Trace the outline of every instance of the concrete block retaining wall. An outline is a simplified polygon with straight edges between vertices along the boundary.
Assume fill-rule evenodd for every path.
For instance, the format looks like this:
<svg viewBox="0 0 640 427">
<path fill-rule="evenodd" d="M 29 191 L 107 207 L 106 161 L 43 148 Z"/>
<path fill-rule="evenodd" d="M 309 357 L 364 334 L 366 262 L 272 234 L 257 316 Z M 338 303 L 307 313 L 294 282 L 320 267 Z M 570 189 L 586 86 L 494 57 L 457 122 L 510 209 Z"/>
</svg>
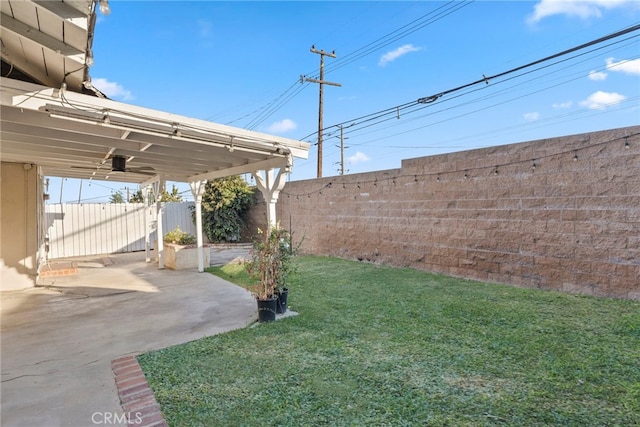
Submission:
<svg viewBox="0 0 640 427">
<path fill-rule="evenodd" d="M 640 126 L 631 127 L 406 160 L 397 169 L 286 183 L 278 204 L 278 218 L 298 236 L 305 236 L 303 250 L 308 253 L 416 268 L 461 277 L 521 286 L 614 297 L 640 299 Z M 253 215 L 264 215 L 259 204 Z"/>
</svg>

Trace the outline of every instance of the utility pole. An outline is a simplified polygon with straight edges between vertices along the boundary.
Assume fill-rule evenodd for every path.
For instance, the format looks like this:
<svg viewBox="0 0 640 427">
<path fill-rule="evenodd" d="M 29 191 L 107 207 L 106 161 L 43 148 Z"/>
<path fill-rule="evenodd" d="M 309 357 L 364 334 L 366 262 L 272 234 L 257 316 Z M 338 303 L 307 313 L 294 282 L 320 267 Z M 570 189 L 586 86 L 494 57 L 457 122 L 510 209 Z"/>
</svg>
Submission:
<svg viewBox="0 0 640 427">
<path fill-rule="evenodd" d="M 345 167 L 344 152 L 345 148 L 344 143 L 343 126 L 341 125 L 340 125 L 340 139 L 341 159 L 340 163 L 341 167 L 340 174 L 343 175 L 345 174 Z"/>
<path fill-rule="evenodd" d="M 319 108 L 318 131 L 318 157 L 317 176 L 318 178 L 322 177 L 322 173 L 323 141 L 322 137 L 323 121 L 323 88 L 325 84 L 341 87 L 341 84 L 332 82 L 324 81 L 324 56 L 328 56 L 332 58 L 336 58 L 335 51 L 329 53 L 322 50 L 316 50 L 313 44 L 310 50 L 313 53 L 320 55 L 320 72 L 319 79 L 308 78 L 304 76 L 301 76 L 301 81 L 306 81 L 320 84 L 319 85 Z"/>
</svg>

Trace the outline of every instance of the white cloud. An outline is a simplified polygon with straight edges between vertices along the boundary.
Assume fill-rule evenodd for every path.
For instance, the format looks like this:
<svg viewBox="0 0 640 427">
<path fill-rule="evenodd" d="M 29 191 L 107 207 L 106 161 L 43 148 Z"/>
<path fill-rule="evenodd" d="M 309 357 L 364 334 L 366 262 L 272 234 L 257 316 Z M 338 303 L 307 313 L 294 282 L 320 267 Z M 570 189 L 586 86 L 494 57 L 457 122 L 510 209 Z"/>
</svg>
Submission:
<svg viewBox="0 0 640 427">
<path fill-rule="evenodd" d="M 603 72 L 591 71 L 588 76 L 590 80 L 597 81 L 605 80 L 607 77 L 607 73 Z"/>
<path fill-rule="evenodd" d="M 603 9 L 611 9 L 626 5 L 635 6 L 637 0 L 540 0 L 534 7 L 534 11 L 528 18 L 528 22 L 532 24 L 538 23 L 544 18 L 556 15 L 565 15 L 582 19 L 594 17 L 598 18 L 602 16 Z"/>
<path fill-rule="evenodd" d="M 524 119 L 528 121 L 535 121 L 539 119 L 540 115 L 538 112 L 530 112 L 524 114 Z"/>
<path fill-rule="evenodd" d="M 273 123 L 267 130 L 271 133 L 281 134 L 293 130 L 297 127 L 296 123 L 290 119 L 284 119 L 280 121 Z"/>
<path fill-rule="evenodd" d="M 362 163 L 371 160 L 370 157 L 363 153 L 359 151 L 353 155 L 348 157 L 348 163 L 354 165 L 358 163 Z"/>
<path fill-rule="evenodd" d="M 564 109 L 569 108 L 573 105 L 573 101 L 564 101 L 566 102 L 556 103 L 552 104 L 552 107 L 555 109 Z"/>
<path fill-rule="evenodd" d="M 591 95 L 585 100 L 579 104 L 590 109 L 604 109 L 609 106 L 617 104 L 625 100 L 626 98 L 625 96 L 614 92 L 609 92 L 597 91 Z"/>
<path fill-rule="evenodd" d="M 117 99 L 124 101 L 129 101 L 135 99 L 130 91 L 123 88 L 120 84 L 115 82 L 111 82 L 104 78 L 94 78 L 90 81 L 94 86 L 110 98 Z"/>
<path fill-rule="evenodd" d="M 640 75 L 640 59 L 629 60 L 625 60 L 617 62 L 614 62 L 614 58 L 608 58 L 606 61 L 607 69 L 611 71 L 616 71 L 634 75 Z"/>
<path fill-rule="evenodd" d="M 412 44 L 406 44 L 394 50 L 388 52 L 382 55 L 378 63 L 379 66 L 384 66 L 389 63 L 394 61 L 402 56 L 412 52 L 420 51 L 423 48 L 416 47 Z"/>
</svg>

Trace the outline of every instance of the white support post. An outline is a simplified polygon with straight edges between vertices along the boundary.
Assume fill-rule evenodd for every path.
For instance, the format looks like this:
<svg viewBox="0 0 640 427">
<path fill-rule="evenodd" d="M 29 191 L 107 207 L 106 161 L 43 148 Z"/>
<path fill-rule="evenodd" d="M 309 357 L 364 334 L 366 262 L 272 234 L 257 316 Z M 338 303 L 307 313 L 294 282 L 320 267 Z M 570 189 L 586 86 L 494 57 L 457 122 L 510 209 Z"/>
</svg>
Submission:
<svg viewBox="0 0 640 427">
<path fill-rule="evenodd" d="M 149 217 L 151 213 L 150 206 L 150 193 L 151 187 L 147 186 L 142 189 L 144 208 L 145 244 L 145 262 L 150 264 L 151 260 L 150 251 L 150 246 L 151 222 Z"/>
<path fill-rule="evenodd" d="M 198 272 L 204 272 L 203 244 L 202 215 L 201 209 L 202 203 L 202 199 L 205 189 L 207 180 L 202 181 L 189 182 L 195 203 L 196 223 L 197 252 L 198 262 Z"/>
<path fill-rule="evenodd" d="M 276 209 L 276 205 L 280 192 L 286 183 L 286 175 L 289 171 L 289 168 L 280 168 L 277 175 L 274 178 L 275 170 L 271 169 L 264 171 L 264 178 L 260 170 L 253 173 L 258 189 L 260 190 L 267 205 L 267 232 L 268 234 L 273 227 L 277 226 Z"/>
<path fill-rule="evenodd" d="M 157 223 L 157 238 L 158 246 L 157 250 L 158 260 L 158 269 L 164 269 L 164 252 L 163 235 L 164 237 L 163 228 L 163 204 L 160 200 L 163 191 L 165 187 L 165 181 L 163 176 L 160 176 L 158 181 L 153 183 L 153 189 L 156 203 Z"/>
</svg>

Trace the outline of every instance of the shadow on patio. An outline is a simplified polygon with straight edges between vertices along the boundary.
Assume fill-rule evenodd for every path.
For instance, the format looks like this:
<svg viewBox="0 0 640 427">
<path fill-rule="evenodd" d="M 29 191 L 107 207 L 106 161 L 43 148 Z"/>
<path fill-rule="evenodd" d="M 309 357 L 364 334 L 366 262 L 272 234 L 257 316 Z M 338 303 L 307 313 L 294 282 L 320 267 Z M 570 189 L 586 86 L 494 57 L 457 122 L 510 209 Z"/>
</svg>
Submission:
<svg viewBox="0 0 640 427">
<path fill-rule="evenodd" d="M 143 252 L 89 259 L 78 259 L 78 275 L 50 277 L 43 281 L 42 286 L 24 291 L 2 293 L 2 426 L 24 426 L 43 425 L 52 426 L 91 425 L 91 415 L 96 412 L 122 413 L 110 364 L 117 357 L 162 348 L 243 327 L 256 321 L 255 301 L 246 290 L 210 274 L 193 271 L 158 270 L 155 264 L 145 262 Z"/>
</svg>

